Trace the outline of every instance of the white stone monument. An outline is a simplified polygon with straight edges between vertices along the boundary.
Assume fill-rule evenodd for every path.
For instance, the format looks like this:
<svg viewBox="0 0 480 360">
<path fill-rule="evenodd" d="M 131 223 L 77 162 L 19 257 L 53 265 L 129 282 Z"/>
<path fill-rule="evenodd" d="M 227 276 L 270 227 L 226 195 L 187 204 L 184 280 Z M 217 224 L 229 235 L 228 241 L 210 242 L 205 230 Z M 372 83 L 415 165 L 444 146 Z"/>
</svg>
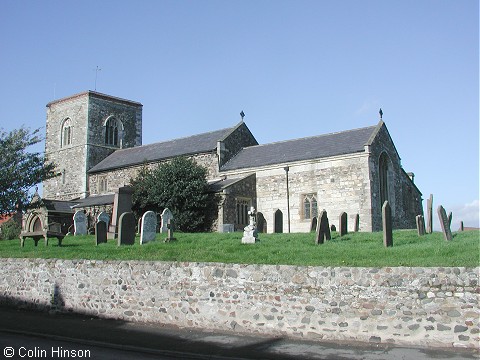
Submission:
<svg viewBox="0 0 480 360">
<path fill-rule="evenodd" d="M 86 235 L 87 233 L 87 218 L 84 212 L 80 210 L 75 213 L 73 217 L 74 223 L 74 235 Z"/>
<path fill-rule="evenodd" d="M 252 206 L 248 212 L 249 218 L 249 225 L 247 225 L 244 229 L 244 233 L 242 239 L 242 244 L 251 244 L 256 242 L 257 240 L 256 218 L 256 212 L 254 208 Z"/>
<path fill-rule="evenodd" d="M 169 219 L 173 219 L 173 215 L 171 211 L 167 208 L 165 208 L 162 213 L 161 216 L 161 226 L 160 233 L 168 233 L 168 221 Z"/>
</svg>

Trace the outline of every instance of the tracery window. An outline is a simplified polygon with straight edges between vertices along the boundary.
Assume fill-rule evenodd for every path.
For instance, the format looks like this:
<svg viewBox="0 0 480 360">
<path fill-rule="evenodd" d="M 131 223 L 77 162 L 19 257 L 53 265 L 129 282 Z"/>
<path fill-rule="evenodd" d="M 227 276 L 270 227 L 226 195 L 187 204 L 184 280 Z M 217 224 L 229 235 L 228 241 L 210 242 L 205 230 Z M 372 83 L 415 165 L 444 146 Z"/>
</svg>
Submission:
<svg viewBox="0 0 480 360">
<path fill-rule="evenodd" d="M 307 194 L 303 195 L 303 211 L 304 219 L 310 219 L 317 216 L 318 215 L 317 200 L 317 195 L 314 193 L 310 193 L 312 194 Z"/>
<path fill-rule="evenodd" d="M 105 126 L 105 144 L 107 145 L 114 146 L 118 146 L 119 142 L 119 134 L 118 123 L 116 119 L 112 117 L 106 121 Z"/>
<path fill-rule="evenodd" d="M 61 136 L 61 147 L 64 147 L 72 144 L 73 132 L 73 127 L 71 119 L 67 118 L 63 123 L 62 125 Z"/>
<path fill-rule="evenodd" d="M 251 205 L 250 206 L 251 202 L 250 199 L 242 198 L 237 198 L 236 201 L 236 214 L 237 224 L 244 225 L 248 224 L 249 220 L 248 219 L 248 212 Z"/>
</svg>

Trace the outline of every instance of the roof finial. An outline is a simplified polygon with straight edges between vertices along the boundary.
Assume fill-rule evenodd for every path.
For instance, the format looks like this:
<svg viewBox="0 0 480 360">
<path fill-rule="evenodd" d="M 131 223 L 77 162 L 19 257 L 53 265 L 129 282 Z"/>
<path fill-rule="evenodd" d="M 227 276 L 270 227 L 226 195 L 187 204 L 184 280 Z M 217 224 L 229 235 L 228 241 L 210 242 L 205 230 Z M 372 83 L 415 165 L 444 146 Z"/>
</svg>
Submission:
<svg viewBox="0 0 480 360">
<path fill-rule="evenodd" d="M 241 119 L 242 123 L 245 116 L 245 114 L 243 110 L 240 112 Z"/>
<path fill-rule="evenodd" d="M 381 121 L 383 117 L 383 112 L 381 108 L 380 108 L 379 112 L 380 118 Z"/>
</svg>

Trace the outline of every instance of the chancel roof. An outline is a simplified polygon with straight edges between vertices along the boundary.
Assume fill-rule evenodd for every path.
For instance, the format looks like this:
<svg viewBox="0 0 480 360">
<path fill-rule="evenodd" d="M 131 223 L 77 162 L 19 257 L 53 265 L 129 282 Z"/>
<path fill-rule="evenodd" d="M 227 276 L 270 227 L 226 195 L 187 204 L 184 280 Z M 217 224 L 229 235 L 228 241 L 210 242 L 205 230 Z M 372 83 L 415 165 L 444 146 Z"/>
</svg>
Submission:
<svg viewBox="0 0 480 360">
<path fill-rule="evenodd" d="M 217 142 L 222 140 L 235 129 L 237 126 L 201 134 L 191 136 L 137 147 L 122 149 L 116 151 L 92 168 L 89 173 L 101 172 L 107 170 L 126 167 L 147 162 L 152 162 L 175 157 L 189 155 L 205 152 L 214 151 L 217 146 Z"/>
<path fill-rule="evenodd" d="M 364 152 L 364 146 L 369 142 L 379 125 L 340 132 L 285 141 L 253 146 L 244 148 L 235 156 L 222 166 L 221 171 L 225 171 L 252 168 L 276 164 L 342 155 L 360 152 Z"/>
</svg>

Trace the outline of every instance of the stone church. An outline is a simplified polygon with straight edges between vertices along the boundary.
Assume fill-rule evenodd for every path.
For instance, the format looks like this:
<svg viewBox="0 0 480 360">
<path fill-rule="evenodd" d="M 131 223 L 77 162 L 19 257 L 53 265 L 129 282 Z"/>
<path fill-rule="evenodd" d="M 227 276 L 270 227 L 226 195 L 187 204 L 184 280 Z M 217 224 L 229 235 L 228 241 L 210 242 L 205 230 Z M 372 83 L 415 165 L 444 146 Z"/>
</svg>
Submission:
<svg viewBox="0 0 480 360">
<path fill-rule="evenodd" d="M 111 212 L 115 192 L 127 185 L 143 165 L 151 167 L 179 156 L 192 158 L 207 169 L 210 189 L 221 196 L 216 231 L 240 231 L 248 222 L 247 210 L 252 206 L 257 208 L 260 232 L 311 232 L 312 221 L 323 208 L 327 211 L 332 224 L 336 224 L 341 212 L 347 212 L 350 230 L 357 213 L 360 220 L 360 231 L 378 231 L 382 229 L 381 206 L 386 199 L 391 205 L 395 228 L 415 228 L 415 216 L 423 213 L 421 193 L 414 183 L 413 174 L 404 172 L 397 150 L 383 120 L 368 127 L 260 145 L 243 120 L 230 127 L 201 134 L 146 145 L 142 145 L 142 103 L 89 91 L 50 102 L 47 107 L 45 154 L 48 160 L 56 163 L 60 176 L 43 183 L 43 197 L 53 209 L 63 209 L 56 216 L 65 216 L 66 209 L 83 209 L 94 219 L 98 212 L 106 210 Z M 46 223 L 53 222 L 55 215 L 53 210 L 50 219 L 42 219 Z"/>
</svg>

